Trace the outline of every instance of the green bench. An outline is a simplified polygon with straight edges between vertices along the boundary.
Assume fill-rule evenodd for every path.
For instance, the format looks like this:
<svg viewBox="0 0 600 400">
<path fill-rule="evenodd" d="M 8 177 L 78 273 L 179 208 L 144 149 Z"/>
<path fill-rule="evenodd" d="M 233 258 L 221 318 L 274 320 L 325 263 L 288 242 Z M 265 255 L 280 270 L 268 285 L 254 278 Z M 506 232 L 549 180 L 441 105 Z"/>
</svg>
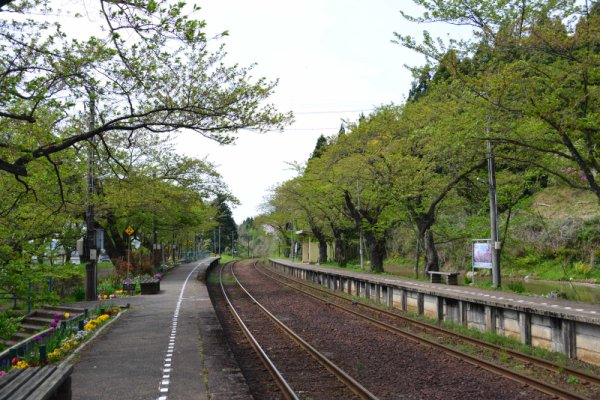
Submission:
<svg viewBox="0 0 600 400">
<path fill-rule="evenodd" d="M 5 376 L 0 379 L 0 400 L 20 400 L 24 399 L 31 400 L 71 400 L 72 396 L 71 389 L 71 374 L 73 369 L 73 365 L 63 363 L 63 364 L 12 370 Z"/>
</svg>

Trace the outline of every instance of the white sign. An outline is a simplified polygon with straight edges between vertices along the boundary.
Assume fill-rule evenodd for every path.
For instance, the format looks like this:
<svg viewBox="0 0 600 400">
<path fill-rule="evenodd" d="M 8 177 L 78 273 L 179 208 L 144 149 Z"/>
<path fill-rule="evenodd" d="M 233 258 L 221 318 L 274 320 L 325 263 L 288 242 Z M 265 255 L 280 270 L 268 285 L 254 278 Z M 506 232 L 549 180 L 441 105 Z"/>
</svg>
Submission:
<svg viewBox="0 0 600 400">
<path fill-rule="evenodd" d="M 473 241 L 473 252 L 472 256 L 473 262 L 473 268 L 488 269 L 492 269 L 492 246 L 491 241 Z"/>
</svg>

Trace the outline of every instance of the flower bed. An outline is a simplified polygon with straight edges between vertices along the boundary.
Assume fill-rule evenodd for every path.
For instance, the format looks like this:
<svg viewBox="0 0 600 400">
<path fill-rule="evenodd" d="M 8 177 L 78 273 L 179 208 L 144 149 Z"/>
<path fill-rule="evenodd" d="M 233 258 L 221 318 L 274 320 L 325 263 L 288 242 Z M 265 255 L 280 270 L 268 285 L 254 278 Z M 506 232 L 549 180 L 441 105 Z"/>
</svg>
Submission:
<svg viewBox="0 0 600 400">
<path fill-rule="evenodd" d="M 87 316 L 69 320 L 69 313 L 55 315 L 55 320 L 50 324 L 50 328 L 35 337 L 33 346 L 21 355 L 13 356 L 9 363 L 5 363 L 0 366 L 0 377 L 5 376 L 10 369 L 20 369 L 44 365 L 61 361 L 88 339 L 91 333 L 103 325 L 113 316 L 118 314 L 121 308 L 112 306 L 106 309 L 100 308 L 93 311 Z"/>
</svg>

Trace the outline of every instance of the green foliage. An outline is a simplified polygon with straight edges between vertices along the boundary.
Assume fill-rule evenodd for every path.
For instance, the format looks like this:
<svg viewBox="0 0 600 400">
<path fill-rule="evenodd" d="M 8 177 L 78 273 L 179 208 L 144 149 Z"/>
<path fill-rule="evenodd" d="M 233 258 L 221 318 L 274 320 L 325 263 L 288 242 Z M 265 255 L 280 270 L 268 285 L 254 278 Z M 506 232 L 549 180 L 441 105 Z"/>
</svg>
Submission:
<svg viewBox="0 0 600 400">
<path fill-rule="evenodd" d="M 525 288 L 522 282 L 520 281 L 510 281 L 508 284 L 508 289 L 512 291 L 520 294 L 525 292 Z"/>
<path fill-rule="evenodd" d="M 14 333 L 20 329 L 20 321 L 22 317 L 17 316 L 10 311 L 5 311 L 0 313 L 0 339 L 7 340 L 11 338 Z"/>
<path fill-rule="evenodd" d="M 73 289 L 73 291 L 72 295 L 75 302 L 79 302 L 85 300 L 85 291 L 83 287 L 77 287 Z"/>
<path fill-rule="evenodd" d="M 591 273 L 592 269 L 592 268 L 589 264 L 582 262 L 577 262 L 573 263 L 573 268 L 575 272 L 579 275 L 587 276 Z"/>
<path fill-rule="evenodd" d="M 121 285 L 120 285 L 115 288 L 111 279 L 104 279 L 98 283 L 98 285 L 97 289 L 98 293 L 104 293 L 104 291 L 106 295 L 110 295 L 114 293 L 116 289 L 117 290 L 118 290 L 122 289 Z"/>
</svg>

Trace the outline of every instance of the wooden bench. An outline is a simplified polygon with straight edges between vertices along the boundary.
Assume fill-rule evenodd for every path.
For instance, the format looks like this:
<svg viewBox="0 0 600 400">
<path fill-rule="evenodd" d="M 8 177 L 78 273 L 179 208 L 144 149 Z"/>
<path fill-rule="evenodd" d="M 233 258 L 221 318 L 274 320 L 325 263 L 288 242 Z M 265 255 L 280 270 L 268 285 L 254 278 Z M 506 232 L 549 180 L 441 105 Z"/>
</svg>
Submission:
<svg viewBox="0 0 600 400">
<path fill-rule="evenodd" d="M 71 389 L 71 374 L 73 369 L 73 365 L 63 363 L 63 364 L 12 370 L 5 376 L 0 379 L 0 400 L 19 400 L 23 399 L 32 400 L 71 400 L 72 396 Z"/>
<path fill-rule="evenodd" d="M 441 283 L 441 280 L 442 276 L 446 276 L 446 283 L 449 285 L 458 285 L 458 278 L 459 272 L 453 272 L 431 271 L 427 271 L 430 275 L 432 284 L 433 283 Z"/>
</svg>

